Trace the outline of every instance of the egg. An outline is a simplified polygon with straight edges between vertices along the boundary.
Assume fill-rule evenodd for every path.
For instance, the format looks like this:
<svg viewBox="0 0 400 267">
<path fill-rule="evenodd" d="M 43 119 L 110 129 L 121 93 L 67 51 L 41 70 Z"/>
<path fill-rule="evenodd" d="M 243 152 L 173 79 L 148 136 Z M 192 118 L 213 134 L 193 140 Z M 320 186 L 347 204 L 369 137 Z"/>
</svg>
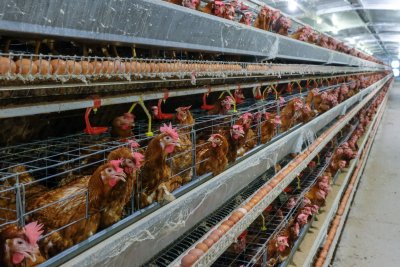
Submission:
<svg viewBox="0 0 400 267">
<path fill-rule="evenodd" d="M 247 213 L 247 210 L 244 208 L 238 208 L 237 211 L 242 213 L 245 214 Z"/>
<path fill-rule="evenodd" d="M 298 164 L 294 163 L 296 162 L 293 162 L 289 163 L 287 170 L 288 168 L 289 172 L 293 170 L 297 167 Z"/>
<path fill-rule="evenodd" d="M 218 229 L 216 229 L 212 231 L 211 234 L 211 235 L 214 234 L 219 235 L 217 236 L 222 237 L 224 233 L 224 232 Z"/>
<path fill-rule="evenodd" d="M 0 74 L 15 74 L 16 70 L 16 65 L 13 60 L 10 59 L 6 57 L 0 57 Z"/>
<path fill-rule="evenodd" d="M 223 232 L 224 235 L 227 231 L 229 231 L 230 228 L 232 228 L 226 225 L 220 225 L 218 228 L 219 230 Z"/>
<path fill-rule="evenodd" d="M 89 63 L 91 64 L 89 65 L 92 65 L 93 69 L 93 73 L 99 74 L 102 73 L 102 63 L 99 61 L 94 61 Z"/>
<path fill-rule="evenodd" d="M 131 65 L 132 64 L 128 61 L 124 63 L 125 65 L 125 72 L 126 74 L 130 74 L 132 70 Z"/>
<path fill-rule="evenodd" d="M 320 254 L 320 256 L 324 261 L 326 259 L 327 255 L 327 251 L 326 250 L 322 250 Z"/>
<path fill-rule="evenodd" d="M 243 209 L 247 209 L 245 210 L 250 211 L 252 208 L 253 207 L 247 204 L 246 203 L 243 207 Z"/>
<path fill-rule="evenodd" d="M 270 180 L 269 184 L 272 188 L 276 187 L 276 185 L 280 182 L 275 179 L 271 179 L 273 180 Z"/>
<path fill-rule="evenodd" d="M 38 68 L 38 73 L 45 75 L 52 74 L 53 70 L 52 66 L 49 61 L 42 59 L 40 60 L 35 60 L 34 62 Z"/>
<path fill-rule="evenodd" d="M 220 238 L 220 236 L 218 234 L 212 233 L 207 237 L 210 239 L 214 241 L 214 243 L 218 241 Z"/>
<path fill-rule="evenodd" d="M 204 256 L 204 251 L 200 249 L 195 248 L 193 249 L 192 249 L 187 253 L 193 255 L 197 257 L 197 259 L 201 257 L 203 254 Z"/>
<path fill-rule="evenodd" d="M 148 63 L 142 63 L 142 70 L 146 73 L 150 73 L 151 71 L 150 64 Z"/>
<path fill-rule="evenodd" d="M 150 64 L 149 62 L 150 72 L 153 73 L 157 73 L 159 72 L 159 68 L 158 64 L 151 62 Z"/>
<path fill-rule="evenodd" d="M 241 219 L 236 215 L 232 214 L 229 218 L 229 220 L 231 220 L 235 224 Z"/>
<path fill-rule="evenodd" d="M 197 257 L 196 256 L 191 254 L 188 254 L 184 256 L 181 261 L 181 266 L 184 267 L 190 267 L 197 261 Z"/>
<path fill-rule="evenodd" d="M 254 196 L 250 199 L 256 202 L 254 203 L 258 203 L 261 199 L 262 198 L 258 196 Z"/>
<path fill-rule="evenodd" d="M 265 185 L 265 187 L 266 191 L 267 189 L 267 193 L 268 193 L 274 188 L 270 185 L 269 184 Z"/>
<path fill-rule="evenodd" d="M 254 199 L 252 199 L 247 203 L 253 207 L 259 202 Z"/>
<path fill-rule="evenodd" d="M 264 191 L 263 192 L 260 191 L 258 192 L 253 196 L 260 198 L 259 199 L 265 198 L 263 197 L 266 195 Z"/>
<path fill-rule="evenodd" d="M 273 179 L 276 180 L 279 182 L 282 181 L 285 177 L 282 173 L 279 174 Z"/>
<path fill-rule="evenodd" d="M 82 73 L 82 67 L 80 63 L 72 60 L 67 60 L 66 63 L 67 70 L 69 74 L 73 74 L 78 75 Z"/>
<path fill-rule="evenodd" d="M 264 197 L 269 191 L 265 188 L 263 187 L 259 189 L 260 195 L 261 193 Z"/>
<path fill-rule="evenodd" d="M 64 60 L 58 59 L 54 59 L 50 61 L 51 67 L 52 65 L 53 74 L 62 75 L 67 74 L 66 70 L 67 70 L 66 66 L 66 62 Z"/>
<path fill-rule="evenodd" d="M 245 210 L 240 208 L 238 209 L 232 213 L 232 215 L 236 215 L 240 218 L 244 217 L 244 215 L 248 212 Z"/>
<path fill-rule="evenodd" d="M 103 61 L 102 64 L 101 72 L 105 74 L 111 74 L 113 73 L 115 69 L 114 64 L 114 62 L 110 61 Z"/>
<path fill-rule="evenodd" d="M 224 223 L 223 221 L 221 225 L 225 225 L 229 227 L 230 228 L 235 224 L 233 222 L 229 220 L 225 220 Z"/>
<path fill-rule="evenodd" d="M 212 239 L 208 238 L 207 238 L 203 240 L 203 243 L 209 247 L 207 248 L 211 248 L 211 246 L 215 243 Z"/>
<path fill-rule="evenodd" d="M 29 74 L 34 75 L 36 74 L 38 70 L 37 66 L 34 62 L 29 59 L 20 59 L 15 62 L 16 66 L 16 71 L 18 74 L 27 75 Z"/>
<path fill-rule="evenodd" d="M 120 60 L 116 60 L 115 59 L 114 64 L 115 73 L 120 74 L 125 73 L 125 64 L 123 64 Z"/>
<path fill-rule="evenodd" d="M 205 253 L 207 252 L 209 248 L 205 243 L 201 242 L 202 243 L 198 243 L 195 247 L 196 249 L 200 249 L 201 250 Z"/>
</svg>

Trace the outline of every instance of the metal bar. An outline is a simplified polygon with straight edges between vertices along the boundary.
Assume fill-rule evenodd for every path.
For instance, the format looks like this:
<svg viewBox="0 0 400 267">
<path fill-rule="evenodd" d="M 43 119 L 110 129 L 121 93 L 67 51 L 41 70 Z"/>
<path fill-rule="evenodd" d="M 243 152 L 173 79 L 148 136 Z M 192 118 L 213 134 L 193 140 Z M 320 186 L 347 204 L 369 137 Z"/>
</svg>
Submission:
<svg viewBox="0 0 400 267">
<path fill-rule="evenodd" d="M 93 107 L 93 100 L 74 100 L 70 101 L 66 101 L 54 103 L 47 103 L 18 107 L 8 107 L 0 109 L 0 118 L 7 118 L 25 116 L 30 116 L 30 115 L 64 111 L 80 109 L 84 109 L 89 107 Z M 117 97 L 105 97 L 101 98 L 101 102 L 102 106 L 112 105 L 126 103 L 138 102 L 142 97 L 143 101 L 159 99 L 164 97 L 164 93 L 162 92 L 149 91 L 145 93 L 122 94 Z M 200 94 L 208 92 L 208 88 L 187 88 L 183 89 L 169 90 L 169 97 L 176 97 L 189 95 Z M 241 89 L 252 88 L 258 86 L 263 86 L 275 83 L 287 83 L 293 81 L 312 79 L 314 77 L 303 77 L 301 78 L 296 78 L 285 80 L 280 80 L 245 84 L 241 84 Z M 216 92 L 228 90 L 233 90 L 237 88 L 237 85 L 224 85 L 220 86 L 213 86 L 211 91 Z M 331 77 L 336 77 L 347 76 L 345 75 L 339 75 L 335 76 L 328 76 Z"/>
<path fill-rule="evenodd" d="M 143 0 L 117 2 L 86 0 L 72 0 L 66 3 L 61 0 L 39 0 L 34 3 L 25 0 L 11 1 L 13 8 L 9 8 L 6 4 L 1 6 L 0 32 L 6 33 L 30 35 L 34 37 L 43 36 L 52 36 L 58 38 L 68 38 L 106 43 L 152 46 L 175 49 L 215 52 L 227 54 L 233 54 L 246 55 L 265 58 L 292 58 L 299 60 L 329 63 L 330 54 L 337 55 L 338 60 L 333 63 L 346 65 L 352 63 L 358 66 L 377 64 L 365 60 L 278 35 L 204 13 L 161 1 Z M 275 46 L 279 49 L 270 49 Z"/>
</svg>

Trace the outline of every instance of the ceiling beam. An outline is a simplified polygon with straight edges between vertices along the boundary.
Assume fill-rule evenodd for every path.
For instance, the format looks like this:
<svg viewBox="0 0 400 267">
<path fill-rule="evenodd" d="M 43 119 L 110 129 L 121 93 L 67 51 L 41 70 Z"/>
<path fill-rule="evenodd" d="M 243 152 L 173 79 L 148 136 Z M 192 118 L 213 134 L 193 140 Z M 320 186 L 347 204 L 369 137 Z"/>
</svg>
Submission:
<svg viewBox="0 0 400 267">
<path fill-rule="evenodd" d="M 378 42 L 382 49 L 386 54 L 389 58 L 389 54 L 386 48 L 376 31 L 374 27 L 368 25 L 371 21 L 367 13 L 363 8 L 364 8 L 363 3 L 360 1 L 362 0 L 351 0 L 347 1 L 354 7 L 357 8 L 356 11 L 359 17 L 364 23 L 366 28 L 376 40 Z"/>
<path fill-rule="evenodd" d="M 324 8 L 323 6 L 319 6 L 319 11 L 318 9 L 316 13 L 319 17 L 320 16 L 327 14 L 338 13 L 343 12 L 361 10 L 359 9 L 366 10 L 400 10 L 400 3 L 399 5 L 387 4 L 375 4 L 373 5 L 363 5 L 362 7 L 356 6 L 343 6 L 328 8 Z"/>
</svg>

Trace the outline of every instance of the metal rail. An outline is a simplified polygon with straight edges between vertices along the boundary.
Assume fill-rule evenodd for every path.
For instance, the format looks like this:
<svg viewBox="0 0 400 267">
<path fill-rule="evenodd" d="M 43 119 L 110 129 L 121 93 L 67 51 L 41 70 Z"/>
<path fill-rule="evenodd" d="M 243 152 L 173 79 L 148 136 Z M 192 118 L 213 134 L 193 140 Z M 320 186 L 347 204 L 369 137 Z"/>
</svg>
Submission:
<svg viewBox="0 0 400 267">
<path fill-rule="evenodd" d="M 87 0 L 82 1 L 74 0 L 66 4 L 61 0 L 41 0 L 33 5 L 30 1 L 21 0 L 13 2 L 12 8 L 8 8 L 8 5 L 2 5 L 0 11 L 3 15 L 0 21 L 0 33 L 22 34 L 33 37 L 44 36 L 50 36 L 58 38 L 71 38 L 77 40 L 96 41 L 102 43 L 108 43 L 149 46 L 196 51 L 202 51 L 253 56 L 258 58 L 298 60 L 331 64 L 362 66 L 378 66 L 379 64 L 289 38 L 200 12 L 161 1 L 145 0 L 139 0 L 132 2 L 115 2 Z"/>
<path fill-rule="evenodd" d="M 55 112 L 67 111 L 72 110 L 89 108 L 94 106 L 93 100 L 87 99 L 82 100 L 54 101 L 55 102 L 36 104 L 28 104 L 20 106 L 12 106 L 0 108 L 0 118 L 8 118 Z M 102 106 L 129 103 L 159 99 L 164 98 L 165 92 L 155 91 L 139 92 L 127 94 L 121 93 L 119 96 L 99 97 Z M 218 92 L 237 89 L 238 85 L 225 84 L 209 87 L 191 87 L 169 90 L 169 97 L 176 97 L 214 92 Z M 327 76 L 316 76 L 298 77 L 284 80 L 280 79 L 275 80 L 240 84 L 240 88 L 248 90 L 260 86 L 266 86 L 276 84 L 282 84 L 299 81 L 314 80 L 318 80 L 322 81 L 326 78 L 334 78 L 348 76 L 348 74 L 341 74 L 343 75 Z M 45 88 L 48 86 L 42 86 L 38 87 L 26 87 L 27 92 L 37 89 Z M 119 82 L 120 85 L 129 85 L 129 82 Z M 77 85 L 63 85 L 66 87 L 75 88 Z M 356 73 L 359 74 L 368 74 L 368 72 Z M 105 84 L 106 88 L 112 84 Z M 48 90 L 53 91 L 52 86 Z M 8 89 L 13 91 L 13 88 Z M 8 90 L 6 87 L 4 90 Z"/>
</svg>

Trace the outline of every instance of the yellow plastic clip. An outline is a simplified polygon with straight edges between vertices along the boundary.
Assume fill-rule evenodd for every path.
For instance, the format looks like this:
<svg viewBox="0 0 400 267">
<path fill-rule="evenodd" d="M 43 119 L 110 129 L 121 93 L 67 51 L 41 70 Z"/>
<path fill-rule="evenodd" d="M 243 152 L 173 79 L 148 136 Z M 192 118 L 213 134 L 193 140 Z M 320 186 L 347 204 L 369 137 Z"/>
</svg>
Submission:
<svg viewBox="0 0 400 267">
<path fill-rule="evenodd" d="M 297 181 L 297 189 L 301 189 L 301 183 L 300 176 L 299 173 L 296 177 Z"/>
<path fill-rule="evenodd" d="M 296 83 L 299 87 L 300 93 L 302 93 L 301 81 L 296 81 Z"/>
<path fill-rule="evenodd" d="M 262 224 L 261 229 L 262 231 L 266 231 L 267 229 L 266 225 L 265 224 L 265 218 L 263 214 L 260 214 L 260 215 L 262 219 Z"/>
<path fill-rule="evenodd" d="M 268 92 L 269 89 L 272 89 L 275 93 L 275 100 L 279 99 L 278 98 L 278 93 L 276 89 L 277 88 L 277 84 L 273 85 L 275 84 L 271 84 L 271 85 L 264 89 L 264 90 L 262 94 L 263 99 L 265 99 L 265 93 Z"/>
<path fill-rule="evenodd" d="M 152 131 L 152 120 L 151 115 L 147 108 L 146 107 L 142 98 L 141 96 L 139 99 L 139 103 L 142 108 L 147 116 L 148 118 L 148 132 L 146 132 L 146 136 L 151 137 L 154 135 Z"/>
<path fill-rule="evenodd" d="M 224 90 L 219 96 L 218 99 L 222 98 L 224 96 L 225 92 Z"/>
<path fill-rule="evenodd" d="M 128 113 L 132 113 L 132 112 L 136 106 L 137 105 L 136 101 L 135 103 L 133 103 L 128 111 Z"/>
</svg>

